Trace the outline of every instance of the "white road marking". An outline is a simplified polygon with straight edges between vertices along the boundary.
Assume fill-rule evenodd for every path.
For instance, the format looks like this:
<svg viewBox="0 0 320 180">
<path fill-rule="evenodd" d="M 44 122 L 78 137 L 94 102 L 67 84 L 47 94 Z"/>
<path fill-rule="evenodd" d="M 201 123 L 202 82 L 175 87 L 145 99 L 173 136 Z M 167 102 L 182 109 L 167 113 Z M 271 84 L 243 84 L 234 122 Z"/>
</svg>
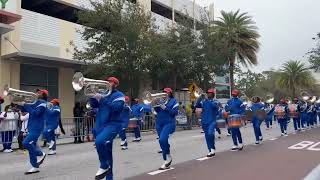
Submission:
<svg viewBox="0 0 320 180">
<path fill-rule="evenodd" d="M 204 137 L 204 135 L 195 135 L 197 136 L 192 136 L 192 138 L 197 138 Z"/>
<path fill-rule="evenodd" d="M 202 158 L 197 159 L 195 160 L 202 161 L 210 159 L 209 157 L 204 157 Z"/>
<path fill-rule="evenodd" d="M 310 172 L 304 179 L 305 180 L 319 180 L 320 178 L 320 164 Z"/>
<path fill-rule="evenodd" d="M 273 138 L 269 139 L 269 140 L 273 141 L 279 139 L 277 138 Z"/>
<path fill-rule="evenodd" d="M 164 170 L 158 170 L 148 173 L 150 175 L 156 175 L 167 171 L 175 169 L 172 167 L 171 168 Z"/>
</svg>

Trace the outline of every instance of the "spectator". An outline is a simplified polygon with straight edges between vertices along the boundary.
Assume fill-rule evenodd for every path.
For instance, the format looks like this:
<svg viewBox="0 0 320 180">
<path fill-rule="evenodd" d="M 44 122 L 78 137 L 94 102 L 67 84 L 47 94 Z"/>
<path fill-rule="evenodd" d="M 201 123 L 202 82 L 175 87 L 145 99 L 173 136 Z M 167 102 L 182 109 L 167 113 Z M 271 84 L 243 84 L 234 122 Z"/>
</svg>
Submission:
<svg viewBox="0 0 320 180">
<path fill-rule="evenodd" d="M 18 136 L 18 140 L 19 148 L 20 150 L 24 150 L 25 148 L 23 146 L 23 141 L 27 134 L 27 128 L 29 116 L 29 113 L 25 112 L 21 112 L 20 114 L 21 128 Z"/>
<path fill-rule="evenodd" d="M 84 109 L 80 102 L 76 102 L 73 111 L 74 120 L 75 128 L 74 139 L 74 143 L 83 143 L 82 139 L 80 138 L 84 135 L 82 134 L 83 128 L 83 123 L 84 113 L 85 115 Z"/>
<path fill-rule="evenodd" d="M 11 147 L 12 141 L 16 131 L 17 127 L 17 123 L 19 116 L 20 115 L 16 112 L 12 111 L 12 109 L 10 109 L 10 105 L 9 105 L 5 107 L 5 112 L 2 112 L 0 115 L 0 122 L 1 120 L 0 128 L 3 146 L 3 152 L 8 153 L 14 152 L 13 151 Z"/>
<path fill-rule="evenodd" d="M 4 102 L 4 101 L 3 97 L 0 96 L 0 113 L 2 109 L 1 110 L 1 106 Z"/>
</svg>

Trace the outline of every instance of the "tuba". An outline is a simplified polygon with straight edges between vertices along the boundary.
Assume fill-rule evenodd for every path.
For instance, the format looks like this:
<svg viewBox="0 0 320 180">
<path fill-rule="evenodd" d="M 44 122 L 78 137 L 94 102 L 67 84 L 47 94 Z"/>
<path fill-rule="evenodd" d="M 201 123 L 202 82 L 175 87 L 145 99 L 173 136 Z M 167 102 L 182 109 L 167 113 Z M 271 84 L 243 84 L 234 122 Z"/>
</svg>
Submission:
<svg viewBox="0 0 320 180">
<path fill-rule="evenodd" d="M 112 86 L 108 81 L 89 79 L 90 78 L 85 78 L 81 72 L 78 72 L 74 74 L 72 82 L 72 85 L 75 91 L 79 91 L 83 89 L 86 96 L 92 97 L 98 94 L 102 95 L 104 97 L 108 96 L 111 94 L 112 90 Z"/>
<path fill-rule="evenodd" d="M 19 105 L 23 103 L 23 102 L 27 104 L 34 104 L 37 100 L 37 94 L 32 92 L 24 91 L 11 88 L 7 85 L 4 86 L 4 91 L 3 93 L 4 97 L 9 97 L 10 101 L 15 104 L 19 104 Z"/>
<path fill-rule="evenodd" d="M 158 107 L 167 103 L 169 99 L 168 95 L 165 93 L 159 93 L 151 94 L 150 92 L 146 91 L 144 94 L 143 98 L 142 99 L 144 104 L 149 105 L 151 105 L 153 107 Z"/>
</svg>

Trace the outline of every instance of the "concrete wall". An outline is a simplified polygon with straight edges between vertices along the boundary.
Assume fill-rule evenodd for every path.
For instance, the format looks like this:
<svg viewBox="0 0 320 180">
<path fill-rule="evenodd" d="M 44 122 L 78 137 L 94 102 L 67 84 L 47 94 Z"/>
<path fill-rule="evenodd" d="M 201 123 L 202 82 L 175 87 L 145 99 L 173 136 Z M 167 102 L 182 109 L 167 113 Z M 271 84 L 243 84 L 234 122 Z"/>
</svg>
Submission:
<svg viewBox="0 0 320 180">
<path fill-rule="evenodd" d="M 65 68 L 60 68 L 59 71 L 59 96 L 60 104 L 62 111 L 61 117 L 73 117 L 73 109 L 75 100 L 75 96 L 74 91 L 71 84 L 73 75 L 74 75 L 74 71 L 73 69 Z"/>
</svg>

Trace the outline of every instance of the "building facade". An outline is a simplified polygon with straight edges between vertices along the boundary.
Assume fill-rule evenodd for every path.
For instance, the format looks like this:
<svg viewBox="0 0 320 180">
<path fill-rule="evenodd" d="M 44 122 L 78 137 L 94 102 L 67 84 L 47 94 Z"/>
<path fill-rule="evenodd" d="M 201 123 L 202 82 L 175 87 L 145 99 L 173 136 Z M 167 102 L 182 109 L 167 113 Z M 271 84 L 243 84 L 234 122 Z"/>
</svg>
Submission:
<svg viewBox="0 0 320 180">
<path fill-rule="evenodd" d="M 84 8 L 90 8 L 89 0 L 11 0 L 6 3 L 4 8 L 0 11 L 0 15 L 8 19 L 13 16 L 14 21 L 8 21 L 5 23 L 0 23 L 1 37 L 0 79 L 0 92 L 2 95 L 2 88 L 6 84 L 13 88 L 22 90 L 33 91 L 38 88 L 44 88 L 49 90 L 50 96 L 61 99 L 62 117 L 73 117 L 72 111 L 75 101 L 75 93 L 72 87 L 71 83 L 74 72 L 81 68 L 82 63 L 73 59 L 73 44 L 79 48 L 84 47 L 85 45 L 76 29 L 82 29 L 82 25 L 77 24 L 76 12 L 80 11 Z M 169 25 L 179 21 L 179 17 L 185 17 L 196 23 L 199 22 L 202 16 L 203 8 L 188 0 L 129 0 L 133 3 L 139 3 L 155 18 L 160 30 L 164 30 Z M 2 25 L 7 26 L 5 31 L 1 30 Z"/>
</svg>

